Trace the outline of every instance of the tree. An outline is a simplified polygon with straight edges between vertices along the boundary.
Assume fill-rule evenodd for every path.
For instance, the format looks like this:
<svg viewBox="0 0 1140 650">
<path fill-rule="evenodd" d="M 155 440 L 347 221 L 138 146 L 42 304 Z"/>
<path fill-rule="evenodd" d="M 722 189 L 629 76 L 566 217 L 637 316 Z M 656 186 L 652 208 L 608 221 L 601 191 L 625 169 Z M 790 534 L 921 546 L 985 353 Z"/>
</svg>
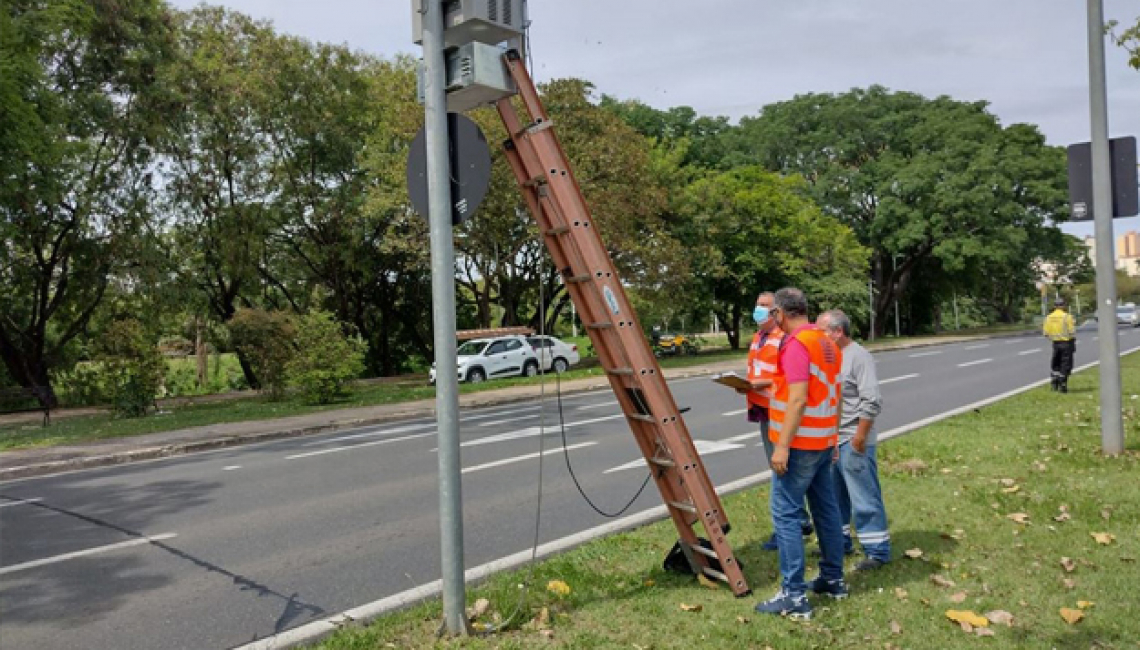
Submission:
<svg viewBox="0 0 1140 650">
<path fill-rule="evenodd" d="M 348 381 L 357 378 L 363 369 L 364 343 L 358 336 L 345 336 L 341 326 L 329 312 L 312 311 L 296 320 L 296 337 L 297 353 L 288 364 L 289 381 L 298 386 L 308 400 L 322 404 L 327 403 L 343 395 Z"/>
<path fill-rule="evenodd" d="M 1128 64 L 1132 67 L 1140 71 L 1140 17 L 1138 17 L 1135 25 L 1125 28 L 1117 33 L 1118 21 L 1110 21 L 1108 27 L 1113 39 L 1117 45 L 1125 49 L 1129 54 Z"/>
<path fill-rule="evenodd" d="M 856 242 L 851 229 L 822 213 L 806 194 L 806 185 L 799 177 L 781 177 L 755 166 L 737 168 L 698 180 L 685 190 L 680 212 L 687 217 L 676 234 L 693 262 L 694 293 L 705 298 L 724 326 L 731 348 L 740 347 L 742 322 L 761 290 L 774 290 L 796 284 L 805 290 L 817 310 L 839 307 L 857 313 L 864 299 L 862 279 L 866 271 L 867 251 Z"/>
<path fill-rule="evenodd" d="M 113 322 L 99 341 L 99 351 L 96 358 L 99 368 L 100 382 L 116 414 L 126 417 L 143 417 L 152 405 L 165 373 L 165 363 L 156 346 L 154 339 L 137 319 L 130 318 Z"/>
<path fill-rule="evenodd" d="M 41 403 L 52 408 L 58 403 L 49 375 L 64 356 L 67 345 L 82 333 L 112 281 L 128 286 L 150 215 L 153 151 L 162 134 L 157 127 L 162 91 L 155 78 L 171 52 L 171 16 L 160 0 L 58 0 L 48 3 L 25 0 L 9 0 L 0 16 L 0 242 L 0 355 L 9 374 L 20 385 L 34 390 Z"/>
<path fill-rule="evenodd" d="M 914 280 L 921 265 L 928 277 L 966 277 L 960 272 L 1003 255 L 1002 265 L 1026 269 L 1040 253 L 1011 235 L 1020 230 L 1031 235 L 1029 242 L 1067 217 L 1064 152 L 1048 145 L 1035 127 L 1019 123 L 1003 129 L 984 102 L 964 103 L 943 96 L 932 100 L 912 93 L 890 92 L 878 86 L 839 95 L 809 94 L 763 108 L 759 117 L 742 119 L 736 155 L 782 172 L 802 174 L 808 181 L 811 193 L 823 210 L 851 227 L 859 241 L 872 249 L 871 277 L 878 292 L 875 303 L 876 323 L 881 331 L 896 300 L 916 295 Z M 908 329 L 913 332 L 934 320 L 934 313 L 913 312 Z M 973 288 L 941 280 L 933 285 L 941 291 Z M 1024 291 L 1025 279 L 1019 279 L 1018 291 Z"/>
</svg>

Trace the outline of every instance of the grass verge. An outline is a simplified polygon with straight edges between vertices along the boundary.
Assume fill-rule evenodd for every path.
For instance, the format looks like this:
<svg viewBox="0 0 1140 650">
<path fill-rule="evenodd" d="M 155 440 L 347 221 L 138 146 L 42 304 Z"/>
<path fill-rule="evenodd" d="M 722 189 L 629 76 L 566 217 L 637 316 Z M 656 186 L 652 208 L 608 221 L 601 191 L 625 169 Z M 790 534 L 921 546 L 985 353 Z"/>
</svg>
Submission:
<svg viewBox="0 0 1140 650">
<path fill-rule="evenodd" d="M 1140 619 L 1135 588 L 1140 572 L 1140 431 L 1137 418 L 1140 388 L 1140 354 L 1123 360 L 1127 453 L 1111 459 L 1099 454 L 1096 370 L 1074 376 L 1068 396 L 1039 389 L 884 443 L 880 450 L 881 474 L 895 551 L 895 561 L 874 574 L 849 574 L 852 598 L 834 604 L 815 597 L 815 620 L 804 623 L 754 614 L 752 606 L 777 586 L 776 556 L 757 548 L 770 530 L 766 486 L 729 496 L 723 501 L 735 528 L 731 536 L 756 596 L 737 600 L 724 588 L 711 589 L 661 570 L 661 558 L 676 536 L 669 521 L 600 540 L 537 565 L 522 619 L 530 621 L 517 629 L 484 637 L 436 640 L 441 605 L 435 600 L 383 618 L 366 628 L 341 631 L 318 646 L 324 650 L 368 650 L 388 648 L 952 648 L 1140 648 Z M 477 622 L 488 623 L 515 613 L 526 569 L 498 575 L 468 592 L 471 602 L 486 597 L 492 606 Z M 1013 625 L 989 624 L 990 638 L 967 632 L 947 619 L 947 610 L 1011 613 Z M 552 579 L 565 582 L 570 592 L 561 596 L 545 588 Z M 1062 618 L 1062 608 L 1078 612 L 1083 619 L 1073 625 Z"/>
<path fill-rule="evenodd" d="M 348 398 L 327 405 L 315 405 L 296 400 L 270 401 L 258 395 L 221 401 L 210 401 L 167 407 L 162 414 L 137 419 L 119 419 L 107 414 L 56 419 L 46 428 L 35 422 L 0 426 L 0 451 L 27 448 L 51 446 L 160 432 L 223 423 L 271 419 L 337 409 L 372 406 L 435 398 L 435 388 L 427 384 L 426 379 L 358 385 Z M 662 359 L 659 364 L 664 368 L 676 368 L 713 363 L 744 357 L 747 351 L 724 351 L 691 356 Z M 504 388 L 518 385 L 537 384 L 543 379 L 535 377 L 498 380 L 475 384 L 461 384 L 459 391 L 463 394 Z M 605 377 L 602 368 L 596 367 L 575 369 L 563 375 L 563 381 L 592 377 Z M 548 374 L 545 379 L 551 390 L 554 377 Z"/>
</svg>

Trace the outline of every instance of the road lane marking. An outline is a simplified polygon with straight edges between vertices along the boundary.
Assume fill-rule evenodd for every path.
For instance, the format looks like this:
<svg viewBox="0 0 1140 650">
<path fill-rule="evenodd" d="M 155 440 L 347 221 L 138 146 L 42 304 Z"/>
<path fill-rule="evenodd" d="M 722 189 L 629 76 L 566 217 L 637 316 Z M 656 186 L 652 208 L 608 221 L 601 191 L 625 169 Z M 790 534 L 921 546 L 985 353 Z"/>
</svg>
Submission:
<svg viewBox="0 0 1140 650">
<path fill-rule="evenodd" d="M 928 352 L 914 353 L 907 356 L 912 358 L 930 356 L 941 354 L 944 352 L 942 351 L 932 351 Z"/>
<path fill-rule="evenodd" d="M 964 347 L 964 350 L 971 350 L 984 348 L 989 347 L 990 344 L 986 343 L 988 344 L 980 344 L 968 346 Z"/>
<path fill-rule="evenodd" d="M 461 447 L 469 447 L 514 440 L 522 438 L 540 436 L 544 431 L 551 432 L 559 430 L 558 422 L 554 422 L 550 426 L 542 427 L 531 427 L 475 439 L 461 443 Z M 563 428 L 568 429 L 580 426 L 601 422 L 624 418 L 624 414 L 613 415 L 566 423 Z"/>
<path fill-rule="evenodd" d="M 577 410 L 586 410 L 605 407 L 610 406 L 618 406 L 618 402 L 603 402 L 595 404 L 585 405 L 577 407 Z"/>
<path fill-rule="evenodd" d="M 958 364 L 958 367 L 965 367 L 987 363 L 992 361 L 992 358 L 988 358 L 964 363 Z"/>
<path fill-rule="evenodd" d="M 20 505 L 29 504 L 41 501 L 43 498 L 38 498 L 26 499 L 14 499 L 10 501 L 0 502 L 0 508 L 12 506 L 16 506 Z"/>
<path fill-rule="evenodd" d="M 515 463 L 535 458 L 541 455 L 549 455 L 562 452 L 563 447 L 557 447 L 540 452 L 536 452 L 508 458 L 470 467 L 465 468 L 461 471 L 464 474 Z M 597 441 L 590 441 L 564 447 L 566 451 L 597 445 Z"/>
<path fill-rule="evenodd" d="M 1033 349 L 1021 351 L 1018 352 L 1019 355 L 1027 355 L 1041 352 L 1041 348 L 1035 348 Z"/>
<path fill-rule="evenodd" d="M 537 413 L 535 414 L 520 416 L 508 419 L 497 420 L 481 423 L 477 426 L 484 427 L 496 426 L 498 425 L 515 422 L 520 420 L 537 418 L 541 416 L 541 414 Z"/>
<path fill-rule="evenodd" d="M 428 432 L 398 437 L 339 447 L 292 455 L 286 457 L 286 460 L 291 460 L 338 452 L 353 450 L 361 448 L 426 437 L 436 435 L 435 431 Z"/>
<path fill-rule="evenodd" d="M 914 374 L 909 374 L 886 379 L 880 380 L 879 383 L 880 385 L 887 384 L 908 379 L 914 378 L 920 375 L 916 373 L 912 373 Z"/>
<path fill-rule="evenodd" d="M 243 468 L 242 467 L 241 465 L 230 465 L 232 466 L 227 466 L 223 468 L 223 471 L 231 471 L 239 469 Z"/>
<path fill-rule="evenodd" d="M 746 413 L 748 409 L 742 409 L 721 413 L 722 417 L 727 417 L 734 416 Z"/>
<path fill-rule="evenodd" d="M 106 552 L 139 545 L 148 544 L 176 537 L 177 533 L 165 533 L 159 535 L 143 537 L 108 545 L 60 555 L 0 568 L 0 575 L 3 575 L 72 559 Z"/>
<path fill-rule="evenodd" d="M 745 447 L 739 441 L 759 436 L 759 431 L 754 431 L 727 439 L 714 441 L 698 439 L 692 440 L 699 455 L 703 458 L 717 453 L 739 449 Z M 645 458 L 641 458 L 607 469 L 602 473 L 607 474 L 625 470 L 640 468 L 648 468 Z"/>
<path fill-rule="evenodd" d="M 540 410 L 540 407 L 530 407 L 510 410 L 498 410 L 494 412 L 468 416 L 460 418 L 461 422 L 467 422 L 495 417 L 499 417 L 507 415 L 511 415 L 521 413 L 526 413 Z"/>
<path fill-rule="evenodd" d="M 424 423 L 400 426 L 391 428 L 377 429 L 373 429 L 367 432 L 355 434 L 340 436 L 318 440 L 306 443 L 302 446 L 314 446 L 327 444 L 335 442 L 380 436 L 385 435 L 403 433 L 431 428 L 433 429 L 437 426 L 435 422 Z"/>
</svg>

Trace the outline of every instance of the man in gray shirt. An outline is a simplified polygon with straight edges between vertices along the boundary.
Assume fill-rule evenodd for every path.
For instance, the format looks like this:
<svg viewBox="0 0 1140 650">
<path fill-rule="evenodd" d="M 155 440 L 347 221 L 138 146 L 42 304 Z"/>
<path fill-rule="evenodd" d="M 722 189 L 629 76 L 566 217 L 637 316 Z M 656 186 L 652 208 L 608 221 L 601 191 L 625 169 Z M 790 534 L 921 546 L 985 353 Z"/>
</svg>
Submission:
<svg viewBox="0 0 1140 650">
<path fill-rule="evenodd" d="M 890 541 L 887 518 L 877 471 L 875 420 L 881 410 L 881 398 L 873 357 L 867 350 L 851 339 L 851 321 L 841 310 L 832 310 L 820 315 L 816 323 L 842 351 L 842 418 L 839 424 L 839 459 L 834 466 L 837 495 L 844 524 L 843 529 L 847 551 L 853 548 L 850 523 L 853 515 L 856 534 L 867 558 L 856 564 L 855 570 L 871 570 L 879 568 L 890 560 Z"/>
</svg>

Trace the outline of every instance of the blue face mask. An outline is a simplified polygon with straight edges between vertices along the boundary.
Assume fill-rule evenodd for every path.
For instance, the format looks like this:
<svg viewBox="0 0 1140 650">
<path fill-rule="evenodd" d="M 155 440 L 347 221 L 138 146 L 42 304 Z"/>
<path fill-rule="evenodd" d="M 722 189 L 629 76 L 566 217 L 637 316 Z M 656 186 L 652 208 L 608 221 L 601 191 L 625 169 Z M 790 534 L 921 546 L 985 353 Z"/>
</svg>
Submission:
<svg viewBox="0 0 1140 650">
<path fill-rule="evenodd" d="M 770 316 L 770 311 L 768 308 L 761 306 L 755 306 L 753 314 L 753 318 L 757 324 L 761 324 L 768 320 Z"/>
</svg>

